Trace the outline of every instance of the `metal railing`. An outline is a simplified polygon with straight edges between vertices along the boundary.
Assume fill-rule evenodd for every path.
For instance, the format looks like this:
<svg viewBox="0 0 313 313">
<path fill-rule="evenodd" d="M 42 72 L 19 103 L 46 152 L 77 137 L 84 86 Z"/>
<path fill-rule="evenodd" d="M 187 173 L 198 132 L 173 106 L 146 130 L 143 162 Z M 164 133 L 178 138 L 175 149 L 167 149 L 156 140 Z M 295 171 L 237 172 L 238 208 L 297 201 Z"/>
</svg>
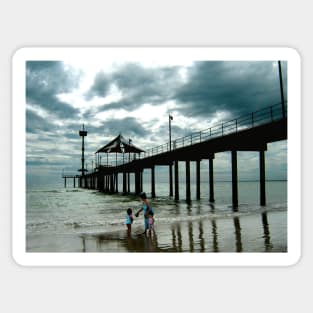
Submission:
<svg viewBox="0 0 313 313">
<path fill-rule="evenodd" d="M 283 119 L 282 107 L 281 103 L 278 103 L 266 108 L 244 115 L 232 120 L 224 122 L 219 123 L 211 127 L 201 131 L 193 133 L 187 136 L 182 137 L 172 141 L 172 150 L 181 148 L 199 143 L 215 138 L 220 137 L 258 126 L 276 121 Z M 143 153 L 140 158 L 145 158 L 157 155 L 169 151 L 169 142 L 164 144 L 150 149 Z"/>
<path fill-rule="evenodd" d="M 260 110 L 250 113 L 228 121 L 219 123 L 208 128 L 174 140 L 172 142 L 171 151 L 196 144 L 216 138 L 221 137 L 265 124 L 277 121 L 283 119 L 282 104 L 278 103 Z M 170 151 L 170 147 L 169 142 L 152 148 L 143 153 L 137 155 L 133 154 L 130 158 L 122 155 L 113 155 L 109 157 L 106 162 L 104 162 L 97 167 L 114 167 L 120 165 L 125 164 L 137 159 L 142 159 L 158 155 Z M 286 101 L 285 106 L 286 108 Z"/>
</svg>

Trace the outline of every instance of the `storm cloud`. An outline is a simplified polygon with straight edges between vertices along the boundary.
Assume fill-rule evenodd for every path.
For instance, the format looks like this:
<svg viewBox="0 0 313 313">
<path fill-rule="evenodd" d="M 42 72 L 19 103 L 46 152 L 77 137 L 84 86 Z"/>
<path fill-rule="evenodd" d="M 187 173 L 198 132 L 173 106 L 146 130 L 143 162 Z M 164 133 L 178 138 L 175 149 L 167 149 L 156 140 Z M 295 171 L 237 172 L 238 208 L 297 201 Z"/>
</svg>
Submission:
<svg viewBox="0 0 313 313">
<path fill-rule="evenodd" d="M 273 66 L 273 62 L 246 62 L 236 61 L 230 62 L 222 61 L 218 62 L 214 61 L 207 61 L 205 62 L 195 62 L 194 67 L 190 68 L 188 82 L 182 86 L 177 90 L 173 99 L 178 103 L 176 109 L 183 114 L 190 116 L 206 116 L 208 117 L 218 111 L 228 111 L 234 117 L 252 112 L 264 107 L 273 105 L 280 102 L 280 90 L 277 69 Z"/>
<path fill-rule="evenodd" d="M 79 73 L 72 69 L 64 67 L 63 63 L 58 61 L 28 61 L 26 64 L 26 100 L 28 104 L 33 104 L 39 106 L 48 111 L 61 118 L 73 117 L 79 114 L 79 111 L 69 104 L 59 99 L 58 95 L 65 93 L 70 92 L 79 85 Z"/>
<path fill-rule="evenodd" d="M 88 97 L 95 96 L 102 97 L 106 96 L 109 89 L 114 86 L 119 91 L 122 96 L 121 100 L 112 102 L 104 105 L 99 108 L 98 111 L 103 111 L 117 109 L 133 110 L 146 103 L 154 105 L 162 104 L 173 98 L 173 95 L 177 87 L 181 85 L 181 79 L 179 73 L 180 67 L 177 66 L 173 67 L 147 68 L 135 63 L 129 63 L 119 67 L 109 76 L 101 72 L 97 73 L 93 84 L 87 93 Z"/>
</svg>

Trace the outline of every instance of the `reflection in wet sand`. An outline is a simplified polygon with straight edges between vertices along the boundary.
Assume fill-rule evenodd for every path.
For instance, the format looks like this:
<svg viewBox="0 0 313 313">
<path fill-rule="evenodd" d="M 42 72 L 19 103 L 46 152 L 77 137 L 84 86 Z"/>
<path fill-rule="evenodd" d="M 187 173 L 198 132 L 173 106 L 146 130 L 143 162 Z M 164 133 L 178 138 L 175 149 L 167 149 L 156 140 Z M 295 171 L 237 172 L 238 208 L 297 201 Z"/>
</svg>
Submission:
<svg viewBox="0 0 313 313">
<path fill-rule="evenodd" d="M 219 252 L 218 243 L 217 226 L 216 221 L 214 220 L 211 221 L 212 226 L 212 230 L 213 240 L 213 252 Z"/>
<path fill-rule="evenodd" d="M 253 216 L 249 215 L 242 215 L 237 211 L 233 211 L 229 217 L 223 219 L 214 217 L 215 207 L 211 204 L 211 210 L 212 216 L 203 217 L 199 216 L 191 215 L 184 220 L 173 223 L 157 225 L 156 231 L 146 235 L 141 233 L 141 229 L 137 229 L 131 236 L 127 236 L 126 230 L 122 231 L 104 233 L 88 235 L 82 235 L 82 251 L 87 252 L 94 249 L 98 252 L 115 252 L 119 251 L 134 252 L 251 252 L 256 246 L 259 252 L 268 252 L 273 251 L 273 244 L 270 232 L 270 226 L 267 212 L 261 212 L 261 221 L 256 219 L 257 215 Z M 92 241 L 96 248 L 91 247 Z M 230 223 L 232 220 L 233 228 Z"/>
<path fill-rule="evenodd" d="M 265 251 L 271 251 L 271 250 L 273 247 L 272 243 L 271 245 L 271 240 L 269 226 L 267 215 L 266 211 L 265 213 L 264 211 L 262 214 L 262 220 L 264 236 L 263 235 L 264 239 Z"/>
<path fill-rule="evenodd" d="M 205 241 L 203 237 L 204 232 L 203 231 L 203 224 L 201 220 L 199 223 L 199 238 L 200 252 L 205 252 Z"/>
</svg>

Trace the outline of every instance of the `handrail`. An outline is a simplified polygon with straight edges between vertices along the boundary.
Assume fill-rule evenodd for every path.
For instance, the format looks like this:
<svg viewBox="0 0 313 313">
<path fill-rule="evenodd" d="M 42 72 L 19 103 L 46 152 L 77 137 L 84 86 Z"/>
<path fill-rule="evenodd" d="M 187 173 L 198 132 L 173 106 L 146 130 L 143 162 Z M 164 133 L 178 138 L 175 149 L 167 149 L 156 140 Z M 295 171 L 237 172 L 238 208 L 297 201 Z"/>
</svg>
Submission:
<svg viewBox="0 0 313 313">
<path fill-rule="evenodd" d="M 192 133 L 190 135 L 178 138 L 172 141 L 171 151 L 196 144 L 216 138 L 235 133 L 258 126 L 283 119 L 281 103 L 277 103 L 268 107 L 258 110 L 248 114 L 242 115 L 234 119 L 216 124 L 206 129 Z M 137 159 L 142 159 L 158 155 L 170 151 L 169 146 L 169 141 L 161 145 L 153 147 L 145 152 L 138 155 L 133 155 L 132 160 L 126 160 L 121 156 L 117 157 L 111 158 L 110 162 L 103 162 L 106 164 L 100 165 L 98 164 L 99 167 L 113 167 L 129 163 Z"/>
<path fill-rule="evenodd" d="M 264 108 L 228 121 L 219 123 L 201 131 L 198 131 L 186 136 L 178 138 L 172 141 L 172 150 L 175 150 L 184 147 L 193 145 L 213 138 L 220 137 L 258 126 L 268 123 L 283 119 L 282 109 L 281 103 L 278 103 L 265 108 Z M 140 158 L 145 158 L 157 155 L 169 151 L 169 144 L 168 142 L 164 144 L 150 149 L 145 152 Z M 286 101 L 285 104 L 286 107 Z"/>
</svg>

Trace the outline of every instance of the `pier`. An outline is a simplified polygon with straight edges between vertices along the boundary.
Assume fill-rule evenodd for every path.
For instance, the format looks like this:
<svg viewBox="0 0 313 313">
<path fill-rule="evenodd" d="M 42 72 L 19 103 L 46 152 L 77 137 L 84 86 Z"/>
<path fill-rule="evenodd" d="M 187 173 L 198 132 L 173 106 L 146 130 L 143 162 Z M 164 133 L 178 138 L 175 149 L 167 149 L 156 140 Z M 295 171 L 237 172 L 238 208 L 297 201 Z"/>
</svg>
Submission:
<svg viewBox="0 0 313 313">
<path fill-rule="evenodd" d="M 79 186 L 77 185 L 76 184 L 76 179 L 78 183 L 81 181 L 81 175 L 66 174 L 62 173 L 62 177 L 64 180 L 64 188 L 67 188 L 67 181 L 70 179 L 72 179 L 73 183 L 73 188 L 75 188 Z"/>
<path fill-rule="evenodd" d="M 95 189 L 103 192 L 116 193 L 121 192 L 125 195 L 130 193 L 130 175 L 134 175 L 134 186 L 135 194 L 139 194 L 143 189 L 143 172 L 146 170 L 150 171 L 151 183 L 151 194 L 152 198 L 156 197 L 157 191 L 155 187 L 155 166 L 165 166 L 169 168 L 171 174 L 174 166 L 174 183 L 170 174 L 169 185 L 170 194 L 177 201 L 181 199 L 179 192 L 179 162 L 185 163 L 185 174 L 186 188 L 184 200 L 191 202 L 190 173 L 190 163 L 195 161 L 196 169 L 196 199 L 200 199 L 201 195 L 200 183 L 201 165 L 201 160 L 209 160 L 209 201 L 214 202 L 214 162 L 215 154 L 222 152 L 229 152 L 232 176 L 232 203 L 235 208 L 239 205 L 238 192 L 238 176 L 237 155 L 238 151 L 255 151 L 259 153 L 260 206 L 266 205 L 266 178 L 265 171 L 267 144 L 278 141 L 287 140 L 287 116 L 286 103 L 282 102 L 263 109 L 211 127 L 184 137 L 176 139 L 159 146 L 144 151 L 133 145 L 131 141 L 127 141 L 120 135 L 96 152 L 98 159 L 96 166 L 91 173 L 86 174 L 82 164 L 82 173 L 79 177 L 79 187 Z M 115 153 L 116 159 L 114 163 L 101 164 L 101 153 L 105 153 L 108 161 L 108 153 Z M 118 189 L 119 174 L 122 174 L 122 190 Z M 118 152 L 122 157 L 117 159 Z"/>
</svg>

